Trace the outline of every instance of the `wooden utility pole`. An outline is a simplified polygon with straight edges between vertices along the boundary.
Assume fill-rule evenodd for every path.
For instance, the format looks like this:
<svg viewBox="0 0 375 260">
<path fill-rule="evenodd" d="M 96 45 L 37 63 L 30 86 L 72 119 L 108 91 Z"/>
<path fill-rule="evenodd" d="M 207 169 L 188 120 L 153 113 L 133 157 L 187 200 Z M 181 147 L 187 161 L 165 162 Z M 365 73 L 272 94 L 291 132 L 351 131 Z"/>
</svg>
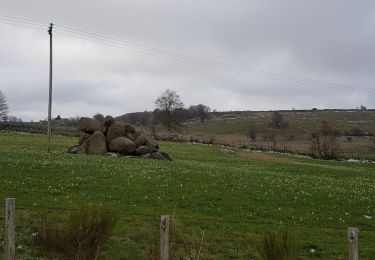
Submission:
<svg viewBox="0 0 375 260">
<path fill-rule="evenodd" d="M 48 112 L 48 153 L 50 153 L 51 137 L 51 115 L 52 97 L 52 35 L 53 23 L 50 23 L 49 29 L 48 32 L 50 36 L 50 61 L 49 80 L 49 93 Z"/>
</svg>

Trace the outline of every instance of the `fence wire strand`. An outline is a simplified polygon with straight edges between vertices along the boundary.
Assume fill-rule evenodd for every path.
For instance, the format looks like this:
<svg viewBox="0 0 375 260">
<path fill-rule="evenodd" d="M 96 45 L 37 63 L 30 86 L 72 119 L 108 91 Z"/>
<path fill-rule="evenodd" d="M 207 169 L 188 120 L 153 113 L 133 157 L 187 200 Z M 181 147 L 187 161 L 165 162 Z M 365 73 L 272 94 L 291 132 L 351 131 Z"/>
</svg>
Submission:
<svg viewBox="0 0 375 260">
<path fill-rule="evenodd" d="M 173 215 L 172 218 L 177 219 L 188 220 L 202 222 L 219 222 L 239 224 L 254 224 L 265 225 L 288 226 L 303 227 L 311 229 L 326 229 L 343 230 L 347 230 L 347 226 L 317 225 L 308 225 L 300 223 L 283 222 L 255 221 L 257 220 L 241 219 L 219 218 L 204 218 L 200 217 L 188 216 Z M 99 210 L 91 209 L 83 209 L 84 211 L 97 212 L 101 212 L 110 214 L 114 214 L 126 216 L 132 216 L 152 218 L 158 219 L 162 214 L 158 215 L 154 214 L 136 213 L 127 212 L 121 211 L 114 211 L 98 209 Z M 44 206 L 39 206 L 34 208 L 30 208 L 23 206 L 18 206 L 17 204 L 17 209 L 24 210 L 45 210 L 55 212 L 64 212 L 81 211 L 82 209 L 72 208 L 64 208 Z M 375 232 L 375 229 L 366 228 L 360 225 L 355 225 L 363 231 L 370 232 Z"/>
</svg>

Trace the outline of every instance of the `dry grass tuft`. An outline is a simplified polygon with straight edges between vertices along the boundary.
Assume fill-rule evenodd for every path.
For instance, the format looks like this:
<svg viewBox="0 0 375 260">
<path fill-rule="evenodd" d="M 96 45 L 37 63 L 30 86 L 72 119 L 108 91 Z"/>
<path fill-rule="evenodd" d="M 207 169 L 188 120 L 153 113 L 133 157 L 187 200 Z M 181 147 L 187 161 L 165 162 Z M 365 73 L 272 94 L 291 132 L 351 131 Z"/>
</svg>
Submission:
<svg viewBox="0 0 375 260">
<path fill-rule="evenodd" d="M 76 210 L 71 213 L 70 217 L 66 223 L 60 225 L 48 222 L 46 218 L 38 229 L 38 234 L 35 238 L 35 243 L 40 250 L 45 256 L 56 259 L 66 259 L 87 260 L 98 259 L 105 243 L 109 238 L 115 227 L 119 217 L 116 214 L 104 212 L 88 210 Z"/>
<path fill-rule="evenodd" d="M 264 260 L 292 260 L 297 259 L 296 247 L 295 242 L 295 238 L 290 234 L 286 231 L 282 232 L 270 232 L 265 236 L 261 245 L 258 249 L 258 253 L 260 258 Z"/>
</svg>

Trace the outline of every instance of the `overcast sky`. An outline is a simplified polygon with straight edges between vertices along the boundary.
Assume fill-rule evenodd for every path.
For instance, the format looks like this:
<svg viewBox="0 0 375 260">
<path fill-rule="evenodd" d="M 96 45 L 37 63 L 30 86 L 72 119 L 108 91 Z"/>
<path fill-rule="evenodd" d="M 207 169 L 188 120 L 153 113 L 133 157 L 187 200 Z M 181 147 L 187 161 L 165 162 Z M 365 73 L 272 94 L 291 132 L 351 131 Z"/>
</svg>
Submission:
<svg viewBox="0 0 375 260">
<path fill-rule="evenodd" d="M 177 91 L 186 106 L 202 103 L 218 110 L 251 110 L 333 108 L 355 108 L 362 104 L 371 108 L 375 108 L 375 95 L 367 92 L 375 91 L 375 1 L 315 0 L 273 1 L 233 0 L 229 1 L 211 0 L 194 1 L 188 0 L 141 0 L 133 1 L 67 0 L 61 1 L 23 0 L 0 0 L 0 14 L 55 23 L 54 41 L 53 116 L 71 117 L 76 115 L 90 116 L 98 112 L 117 116 L 129 112 L 155 109 L 154 101 L 163 90 L 169 88 Z M 39 120 L 47 117 L 48 89 L 49 41 L 47 27 L 41 30 L 3 24 L 0 19 L 0 90 L 6 94 L 11 115 L 27 120 Z M 239 71 L 237 67 L 220 71 L 212 66 L 199 66 L 186 62 L 180 62 L 163 57 L 136 52 L 62 34 L 58 29 L 60 25 L 69 26 L 89 32 L 177 53 L 273 73 L 271 78 L 300 77 L 335 83 L 328 88 L 310 84 L 260 77 L 251 72 Z M 336 83 L 355 87 L 347 90 L 338 90 Z"/>
</svg>

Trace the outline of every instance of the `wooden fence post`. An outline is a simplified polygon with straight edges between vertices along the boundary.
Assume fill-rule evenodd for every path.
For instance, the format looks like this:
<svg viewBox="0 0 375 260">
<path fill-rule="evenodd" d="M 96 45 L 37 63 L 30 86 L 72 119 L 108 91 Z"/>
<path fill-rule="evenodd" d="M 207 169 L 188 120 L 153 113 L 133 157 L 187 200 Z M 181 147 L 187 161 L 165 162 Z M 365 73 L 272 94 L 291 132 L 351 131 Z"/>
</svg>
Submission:
<svg viewBox="0 0 375 260">
<path fill-rule="evenodd" d="M 169 258 L 169 215 L 163 215 L 161 216 L 160 229 L 160 259 L 163 260 L 168 260 Z"/>
<path fill-rule="evenodd" d="M 358 254 L 358 238 L 359 230 L 356 228 L 349 227 L 348 230 L 348 234 L 349 252 L 349 260 L 357 260 L 359 259 Z"/>
<path fill-rule="evenodd" d="M 4 252 L 4 260 L 14 260 L 15 258 L 15 199 L 13 198 L 8 198 L 6 199 L 5 212 L 5 231 Z"/>
</svg>

